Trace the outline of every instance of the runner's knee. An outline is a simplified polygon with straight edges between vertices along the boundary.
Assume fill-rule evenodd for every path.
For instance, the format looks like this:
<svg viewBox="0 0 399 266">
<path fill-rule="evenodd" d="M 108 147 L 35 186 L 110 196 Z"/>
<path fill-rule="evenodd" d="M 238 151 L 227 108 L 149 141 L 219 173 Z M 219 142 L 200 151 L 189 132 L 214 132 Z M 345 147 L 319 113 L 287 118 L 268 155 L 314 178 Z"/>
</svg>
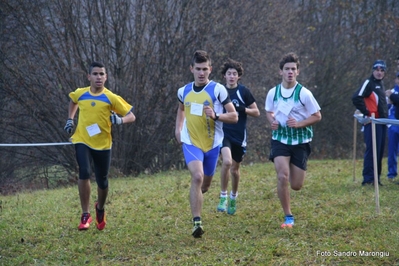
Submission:
<svg viewBox="0 0 399 266">
<path fill-rule="evenodd" d="M 97 178 L 96 176 L 96 181 L 99 188 L 104 190 L 108 188 L 108 180 L 107 176 L 103 176 L 105 177 Z"/>
<path fill-rule="evenodd" d="M 86 167 L 80 167 L 79 170 L 79 179 L 84 180 L 86 180 L 90 178 L 91 172 L 90 168 Z"/>
</svg>

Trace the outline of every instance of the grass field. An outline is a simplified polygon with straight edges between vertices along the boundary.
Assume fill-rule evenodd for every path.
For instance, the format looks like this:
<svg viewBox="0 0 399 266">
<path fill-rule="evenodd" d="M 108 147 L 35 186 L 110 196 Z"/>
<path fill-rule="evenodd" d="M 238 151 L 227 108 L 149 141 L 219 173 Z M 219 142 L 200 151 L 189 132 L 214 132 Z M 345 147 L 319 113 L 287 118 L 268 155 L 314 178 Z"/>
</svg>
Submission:
<svg viewBox="0 0 399 266">
<path fill-rule="evenodd" d="M 399 265 L 399 225 L 398 221 L 399 185 L 387 182 L 384 173 L 382 180 L 384 186 L 379 188 L 381 212 L 377 215 L 373 186 L 360 186 L 362 162 L 358 160 L 356 182 L 352 176 L 352 160 L 309 160 L 307 177 L 304 188 L 298 192 L 292 192 L 292 209 L 296 219 L 295 228 L 281 230 L 280 225 L 283 220 L 283 214 L 276 193 L 276 180 L 273 164 L 267 163 L 242 166 L 237 213 L 233 216 L 216 212 L 219 192 L 219 171 L 215 176 L 210 191 L 206 193 L 202 217 L 205 233 L 202 239 L 194 239 L 191 235 L 192 226 L 188 196 L 190 181 L 188 170 L 167 172 L 150 176 L 145 175 L 134 178 L 110 179 L 110 195 L 106 207 L 108 225 L 103 231 L 97 231 L 94 222 L 88 231 L 80 232 L 76 229 L 80 218 L 80 206 L 77 187 L 17 194 L 10 196 L 0 196 L 0 265 Z M 96 193 L 92 193 L 93 206 Z M 92 192 L 96 191 L 93 183 Z"/>
</svg>

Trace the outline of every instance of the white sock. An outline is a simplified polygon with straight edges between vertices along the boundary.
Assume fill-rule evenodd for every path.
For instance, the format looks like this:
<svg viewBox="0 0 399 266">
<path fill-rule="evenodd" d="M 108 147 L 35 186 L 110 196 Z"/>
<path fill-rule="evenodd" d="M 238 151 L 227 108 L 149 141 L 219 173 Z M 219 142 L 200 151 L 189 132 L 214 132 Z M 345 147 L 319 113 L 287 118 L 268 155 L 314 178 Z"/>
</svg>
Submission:
<svg viewBox="0 0 399 266">
<path fill-rule="evenodd" d="M 233 200 L 237 198 L 238 194 L 238 192 L 235 193 L 237 194 L 233 194 L 232 190 L 230 193 L 230 199 L 234 199 Z"/>
<path fill-rule="evenodd" d="M 225 198 L 227 198 L 227 191 L 221 191 L 220 196 L 220 197 Z"/>
</svg>

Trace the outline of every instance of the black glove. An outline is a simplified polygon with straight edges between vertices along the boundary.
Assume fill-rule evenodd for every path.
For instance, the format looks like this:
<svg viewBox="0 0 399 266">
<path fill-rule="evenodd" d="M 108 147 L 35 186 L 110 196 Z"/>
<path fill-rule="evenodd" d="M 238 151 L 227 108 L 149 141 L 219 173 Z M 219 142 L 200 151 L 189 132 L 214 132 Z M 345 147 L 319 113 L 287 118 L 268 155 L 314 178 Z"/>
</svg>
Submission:
<svg viewBox="0 0 399 266">
<path fill-rule="evenodd" d="M 235 105 L 235 108 L 237 112 L 245 112 L 246 108 L 245 106 L 241 105 Z"/>
<path fill-rule="evenodd" d="M 71 134 L 73 130 L 74 126 L 74 124 L 73 119 L 69 118 L 67 121 L 65 127 L 64 125 L 64 130 L 69 134 Z"/>
<path fill-rule="evenodd" d="M 121 122 L 123 122 L 121 117 L 119 117 L 116 113 L 112 112 L 110 113 L 112 113 L 110 117 L 110 120 L 112 124 L 116 124 L 119 125 L 123 123 Z"/>
</svg>

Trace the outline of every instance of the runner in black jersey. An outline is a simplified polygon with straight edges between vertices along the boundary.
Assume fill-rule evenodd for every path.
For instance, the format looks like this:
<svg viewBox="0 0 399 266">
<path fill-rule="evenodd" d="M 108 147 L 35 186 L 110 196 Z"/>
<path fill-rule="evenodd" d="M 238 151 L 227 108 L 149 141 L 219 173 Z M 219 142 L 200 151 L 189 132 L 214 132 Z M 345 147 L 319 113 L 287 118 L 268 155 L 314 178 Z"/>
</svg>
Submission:
<svg viewBox="0 0 399 266">
<path fill-rule="evenodd" d="M 224 137 L 221 152 L 223 162 L 221 172 L 221 186 L 220 201 L 217 210 L 224 213 L 227 209 L 227 213 L 233 215 L 236 211 L 236 200 L 238 193 L 238 187 L 240 176 L 240 165 L 246 152 L 247 138 L 246 125 L 248 116 L 258 117 L 260 113 L 253 96 L 248 88 L 238 83 L 243 73 L 243 68 L 241 63 L 231 59 L 229 59 L 224 64 L 222 70 L 222 74 L 226 81 L 225 87 L 226 87 L 232 102 L 238 114 L 238 122 L 235 124 L 223 124 Z M 231 173 L 232 186 L 229 198 L 227 192 L 228 182 Z"/>
</svg>

